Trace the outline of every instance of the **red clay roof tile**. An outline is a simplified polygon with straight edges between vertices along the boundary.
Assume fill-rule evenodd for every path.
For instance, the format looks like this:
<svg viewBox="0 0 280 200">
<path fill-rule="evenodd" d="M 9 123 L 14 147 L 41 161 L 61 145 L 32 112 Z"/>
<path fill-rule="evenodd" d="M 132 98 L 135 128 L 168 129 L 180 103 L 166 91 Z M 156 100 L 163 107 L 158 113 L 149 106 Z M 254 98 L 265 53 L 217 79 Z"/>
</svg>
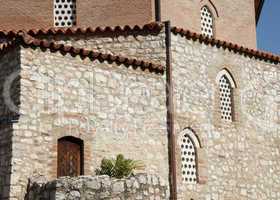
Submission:
<svg viewBox="0 0 280 200">
<path fill-rule="evenodd" d="M 161 65 L 150 62 L 145 61 L 131 58 L 126 58 L 126 57 L 108 54 L 93 51 L 81 48 L 75 48 L 75 47 L 62 44 L 59 44 L 52 41 L 52 42 L 45 40 L 36 39 L 22 32 L 19 32 L 15 38 L 15 40 L 0 44 L 0 51 L 5 53 L 8 49 L 13 48 L 18 45 L 21 45 L 25 47 L 46 48 L 55 51 L 60 51 L 64 53 L 69 53 L 72 55 L 78 55 L 82 57 L 88 57 L 93 60 L 98 60 L 102 62 L 105 61 L 118 63 L 116 64 L 123 64 L 127 67 L 131 65 L 135 68 L 139 68 L 143 70 L 149 70 L 150 72 L 161 73 L 161 75 L 164 71 L 164 67 Z"/>
<path fill-rule="evenodd" d="M 100 33 L 100 34 L 109 32 L 118 34 L 122 32 L 141 31 L 160 31 L 163 27 L 163 23 L 152 23 L 141 26 L 136 25 L 132 27 L 130 26 L 103 27 L 91 28 L 93 27 L 85 28 L 79 28 L 75 27 L 69 28 L 62 28 L 40 29 L 34 29 L 26 31 L 25 30 L 15 31 L 0 31 L 0 36 L 11 37 L 15 37 L 24 33 L 26 33 L 32 36 L 36 36 L 41 34 L 45 35 L 64 34 L 69 34 Z M 227 49 L 236 53 L 242 54 L 246 56 L 253 57 L 257 58 L 261 60 L 269 61 L 276 64 L 280 63 L 280 57 L 266 52 L 250 49 L 244 47 L 233 43 L 212 38 L 205 37 L 200 34 L 191 31 L 176 27 L 172 27 L 171 31 L 175 34 L 179 34 L 187 38 L 195 41 L 199 40 L 200 43 L 210 44 L 219 48 Z M 57 49 L 62 47 L 58 45 L 44 41 L 44 44 L 38 44 L 42 41 L 37 41 L 31 38 L 25 40 L 26 44 L 32 43 L 35 45 L 40 46 L 40 45 L 50 48 Z M 76 49 L 72 49 L 74 47 L 64 46 L 64 51 L 69 52 L 75 53 Z M 101 58 L 101 56 L 97 56 L 95 52 L 93 57 L 97 57 Z M 119 56 L 118 58 L 119 61 L 124 62 Z"/>
<path fill-rule="evenodd" d="M 132 27 L 127 25 L 126 26 L 106 27 L 101 27 L 91 28 L 93 27 L 85 28 L 72 27 L 70 28 L 61 28 L 41 29 L 33 29 L 25 31 L 23 30 L 25 32 L 33 36 L 34 36 L 42 34 L 44 35 L 49 34 L 53 35 L 60 34 L 73 34 L 98 33 L 96 34 L 107 33 L 125 32 L 136 31 L 159 31 L 163 28 L 163 24 L 154 22 L 154 23 L 147 24 L 142 26 L 136 25 Z"/>
</svg>

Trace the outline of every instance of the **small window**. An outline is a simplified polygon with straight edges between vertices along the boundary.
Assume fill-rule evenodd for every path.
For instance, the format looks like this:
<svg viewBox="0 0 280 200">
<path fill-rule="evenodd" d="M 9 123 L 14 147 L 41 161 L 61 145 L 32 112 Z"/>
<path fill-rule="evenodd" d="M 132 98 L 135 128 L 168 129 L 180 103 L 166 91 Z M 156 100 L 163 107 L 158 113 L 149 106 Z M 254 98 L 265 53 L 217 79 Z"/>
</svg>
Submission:
<svg viewBox="0 0 280 200">
<path fill-rule="evenodd" d="M 75 26 L 76 24 L 76 0 L 54 0 L 54 26 L 57 27 L 68 27 Z"/>
<path fill-rule="evenodd" d="M 181 151 L 181 163 L 182 175 L 182 179 L 183 183 L 191 184 L 195 184 L 198 182 L 197 173 L 197 155 L 196 148 L 199 147 L 199 143 L 194 133 L 189 129 L 185 129 L 182 134 L 180 143 Z"/>
<path fill-rule="evenodd" d="M 214 35 L 213 30 L 213 26 L 214 22 L 212 14 L 209 9 L 205 6 L 203 8 L 202 6 L 201 13 L 201 31 L 202 35 L 212 38 L 211 37 L 215 36 Z"/>
<path fill-rule="evenodd" d="M 219 93 L 220 105 L 221 119 L 225 121 L 232 121 L 233 119 L 233 88 L 235 88 L 235 84 L 232 77 L 231 76 L 227 71 L 228 70 L 222 70 L 218 75 L 216 80 L 219 86 Z"/>
</svg>

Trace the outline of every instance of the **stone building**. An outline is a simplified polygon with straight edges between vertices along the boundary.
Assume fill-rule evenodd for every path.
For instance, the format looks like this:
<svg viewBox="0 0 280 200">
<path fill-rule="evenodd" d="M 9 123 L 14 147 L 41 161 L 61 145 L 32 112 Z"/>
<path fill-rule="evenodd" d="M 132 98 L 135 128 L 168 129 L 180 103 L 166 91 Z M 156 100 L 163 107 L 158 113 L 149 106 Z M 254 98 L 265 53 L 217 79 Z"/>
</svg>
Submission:
<svg viewBox="0 0 280 200">
<path fill-rule="evenodd" d="M 62 176 L 94 175 L 103 157 L 112 157 L 120 153 L 130 158 L 143 161 L 145 165 L 145 173 L 158 175 L 169 187 L 170 199 L 243 200 L 267 199 L 274 200 L 280 199 L 280 57 L 256 50 L 256 41 L 255 26 L 260 13 L 263 1 L 178 0 L 168 1 L 124 1 L 90 1 L 58 0 L 41 2 L 24 0 L 20 2 L 6 1 L 1 7 L 0 24 L 4 30 L 0 32 L 1 41 L 0 74 L 1 107 L 0 164 L 0 199 L 24 200 L 30 178 L 40 175 L 50 181 Z M 12 7 L 10 3 L 17 3 L 18 7 Z"/>
</svg>

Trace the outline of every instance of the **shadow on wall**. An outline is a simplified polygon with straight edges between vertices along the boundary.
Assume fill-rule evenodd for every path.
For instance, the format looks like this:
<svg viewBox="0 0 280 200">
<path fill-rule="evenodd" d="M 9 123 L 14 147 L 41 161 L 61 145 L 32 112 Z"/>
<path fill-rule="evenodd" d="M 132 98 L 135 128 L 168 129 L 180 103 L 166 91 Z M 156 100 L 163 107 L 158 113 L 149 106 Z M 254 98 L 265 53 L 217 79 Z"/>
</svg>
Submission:
<svg viewBox="0 0 280 200">
<path fill-rule="evenodd" d="M 12 132 L 13 134 L 12 124 L 0 124 L 0 199 L 9 199 L 10 188 L 11 176 L 11 167 L 12 149 Z"/>
<path fill-rule="evenodd" d="M 18 110 L 20 103 L 20 90 L 21 86 L 20 79 L 20 56 L 19 49 L 15 48 L 4 55 L 0 57 L 0 115 L 0 198 L 1 200 L 10 198 L 11 186 L 11 180 L 12 172 L 11 168 L 12 164 L 12 155 L 15 155 L 17 153 L 12 152 L 13 141 L 12 136 L 13 138 L 14 127 L 13 123 L 17 122 L 19 117 Z"/>
</svg>

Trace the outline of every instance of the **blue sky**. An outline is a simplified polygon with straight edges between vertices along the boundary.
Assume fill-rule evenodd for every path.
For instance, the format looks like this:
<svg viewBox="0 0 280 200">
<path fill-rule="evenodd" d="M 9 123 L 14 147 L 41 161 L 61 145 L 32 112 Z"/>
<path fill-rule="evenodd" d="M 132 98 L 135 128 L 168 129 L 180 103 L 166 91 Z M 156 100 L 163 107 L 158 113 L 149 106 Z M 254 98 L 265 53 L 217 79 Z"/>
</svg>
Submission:
<svg viewBox="0 0 280 200">
<path fill-rule="evenodd" d="M 280 55 L 280 0 L 265 0 L 265 2 L 259 22 L 257 27 L 258 49 L 271 52 L 275 54 L 276 54 Z"/>
</svg>

